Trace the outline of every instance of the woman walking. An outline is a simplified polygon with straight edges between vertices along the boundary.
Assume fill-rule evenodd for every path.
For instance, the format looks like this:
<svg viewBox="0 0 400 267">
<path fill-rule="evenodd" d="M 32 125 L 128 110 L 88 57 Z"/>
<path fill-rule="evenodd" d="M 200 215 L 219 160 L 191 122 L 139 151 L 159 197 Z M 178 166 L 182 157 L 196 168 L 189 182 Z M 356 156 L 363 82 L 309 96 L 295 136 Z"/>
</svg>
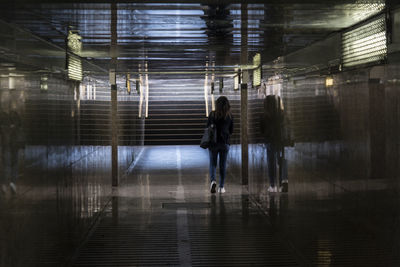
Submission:
<svg viewBox="0 0 400 267">
<path fill-rule="evenodd" d="M 217 139 L 217 143 L 213 145 L 209 148 L 209 152 L 210 162 L 209 169 L 211 181 L 210 189 L 211 193 L 215 193 L 217 184 L 216 179 L 216 170 L 218 157 L 219 155 L 219 164 L 220 178 L 218 192 L 221 193 L 225 193 L 224 185 L 226 174 L 226 163 L 229 150 L 230 146 L 230 137 L 233 131 L 233 119 L 232 115 L 230 111 L 230 105 L 228 99 L 224 96 L 222 96 L 217 99 L 216 104 L 216 111 L 211 111 L 208 118 L 207 127 L 208 127 L 212 124 L 216 125 Z"/>
<path fill-rule="evenodd" d="M 280 192 L 288 192 L 287 165 L 284 155 L 285 148 L 284 147 L 284 120 L 283 105 L 279 96 L 269 95 L 264 100 L 264 113 L 261 117 L 260 125 L 261 127 L 261 133 L 263 134 L 267 150 L 268 170 L 270 185 L 267 191 L 271 193 Z M 279 165 L 279 187 L 276 186 L 277 164 Z"/>
</svg>

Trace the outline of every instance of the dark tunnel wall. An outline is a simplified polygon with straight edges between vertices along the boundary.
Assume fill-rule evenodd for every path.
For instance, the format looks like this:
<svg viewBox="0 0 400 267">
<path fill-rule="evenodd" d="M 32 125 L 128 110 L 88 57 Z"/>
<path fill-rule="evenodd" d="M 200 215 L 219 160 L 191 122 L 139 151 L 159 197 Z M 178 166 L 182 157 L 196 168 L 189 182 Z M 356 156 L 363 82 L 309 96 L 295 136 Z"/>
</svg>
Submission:
<svg viewBox="0 0 400 267">
<path fill-rule="evenodd" d="M 400 157 L 398 144 L 399 122 L 399 63 L 393 63 L 385 65 L 365 67 L 328 76 L 333 78 L 333 86 L 325 86 L 325 80 L 327 76 L 303 75 L 267 82 L 267 94 L 273 93 L 271 87 L 280 88 L 278 92 L 283 99 L 286 115 L 289 119 L 289 125 L 294 143 L 293 147 L 285 147 L 286 155 L 289 162 L 289 181 L 295 183 L 307 181 L 312 182 L 324 181 L 327 186 L 335 185 L 350 191 L 365 189 L 377 189 L 393 185 L 398 186 Z M 260 133 L 259 118 L 263 111 L 262 105 L 264 93 L 260 94 L 260 90 L 253 89 L 248 91 L 249 102 L 248 111 L 249 153 L 249 186 L 251 194 L 260 195 L 268 185 L 266 149 Z M 233 147 L 230 165 L 236 172 L 240 170 L 241 162 L 239 155 L 241 147 Z M 307 187 L 317 191 L 322 188 Z"/>
<path fill-rule="evenodd" d="M 359 66 L 350 69 L 334 70 L 329 74 L 329 66 L 339 63 L 340 52 L 337 34 L 299 51 L 280 60 L 288 67 L 281 72 L 273 75 L 268 68 L 264 69 L 262 87 L 248 90 L 249 103 L 248 107 L 249 155 L 249 188 L 252 195 L 261 196 L 269 185 L 267 173 L 266 148 L 262 141 L 259 125 L 259 118 L 262 113 L 262 101 L 267 94 L 278 94 L 282 97 L 292 136 L 294 146 L 284 148 L 289 165 L 289 184 L 306 193 L 327 191 L 333 193 L 341 191 L 379 190 L 385 188 L 398 188 L 399 182 L 399 116 L 399 55 L 395 47 L 396 41 L 389 45 L 389 54 L 386 62 Z M 231 164 L 232 168 L 240 169 L 241 159 L 232 159 Z M 333 85 L 326 85 L 326 78 L 332 78 Z M 311 183 L 316 186 L 304 186 Z M 398 37 L 398 30 L 393 35 Z M 301 62 L 304 67 L 298 67 Z"/>
<path fill-rule="evenodd" d="M 303 76 L 299 80 L 293 79 L 283 82 L 283 89 L 287 93 L 286 106 L 295 145 L 288 154 L 289 159 L 296 160 L 301 166 L 292 166 L 292 170 L 296 169 L 306 171 L 307 175 L 314 174 L 318 177 L 351 191 L 363 188 L 373 187 L 377 179 L 389 184 L 396 184 L 399 177 L 398 134 L 399 129 L 398 90 L 398 63 L 392 63 L 387 65 L 360 68 L 332 75 L 333 81 L 333 86 L 325 86 L 325 75 L 318 78 Z M 302 175 L 292 172 L 290 176 L 294 179 Z"/>
<path fill-rule="evenodd" d="M 67 81 L 59 74 L 47 74 L 47 90 L 41 90 L 42 74 L 16 72 L 18 75 L 0 78 L 0 94 L 2 115 L 9 117 L 10 111 L 15 111 L 21 122 L 13 131 L 6 127 L 2 116 L 1 173 L 1 195 L 0 208 L 4 219 L 0 220 L 0 260 L 0 266 L 26 266 L 33 262 L 41 266 L 50 265 L 67 260 L 72 254 L 72 250 L 81 240 L 110 198 L 111 192 L 111 170 L 110 123 L 110 101 L 92 100 L 85 99 L 86 95 L 79 92 L 75 83 Z M 137 101 L 121 98 L 118 113 L 125 123 L 120 123 L 119 167 L 122 183 L 126 171 L 139 154 L 143 144 L 142 120 L 136 120 Z M 11 165 L 17 172 L 17 179 L 10 178 L 8 172 Z M 9 182 L 16 184 L 16 195 L 12 192 Z M 88 140 L 87 132 L 93 128 L 98 134 L 92 134 Z M 7 153 L 11 153 L 11 164 L 7 165 Z M 101 93 L 101 85 L 96 88 Z M 85 88 L 84 83 L 78 87 Z M 55 253 L 65 251 L 62 255 Z M 135 130 L 140 134 L 132 134 Z M 82 101 L 77 95 L 82 95 Z"/>
</svg>

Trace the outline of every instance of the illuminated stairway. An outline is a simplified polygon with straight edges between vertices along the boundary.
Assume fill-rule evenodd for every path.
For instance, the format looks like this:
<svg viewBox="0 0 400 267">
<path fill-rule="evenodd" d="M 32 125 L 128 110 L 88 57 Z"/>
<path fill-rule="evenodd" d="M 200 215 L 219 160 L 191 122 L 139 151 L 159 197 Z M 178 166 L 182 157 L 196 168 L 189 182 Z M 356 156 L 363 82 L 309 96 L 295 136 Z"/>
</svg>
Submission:
<svg viewBox="0 0 400 267">
<path fill-rule="evenodd" d="M 145 121 L 145 145 L 180 145 L 199 144 L 206 121 L 206 110 L 204 98 L 203 81 L 198 79 L 181 79 L 179 80 L 172 79 L 168 80 L 157 80 L 150 83 L 149 97 L 148 116 Z"/>
</svg>

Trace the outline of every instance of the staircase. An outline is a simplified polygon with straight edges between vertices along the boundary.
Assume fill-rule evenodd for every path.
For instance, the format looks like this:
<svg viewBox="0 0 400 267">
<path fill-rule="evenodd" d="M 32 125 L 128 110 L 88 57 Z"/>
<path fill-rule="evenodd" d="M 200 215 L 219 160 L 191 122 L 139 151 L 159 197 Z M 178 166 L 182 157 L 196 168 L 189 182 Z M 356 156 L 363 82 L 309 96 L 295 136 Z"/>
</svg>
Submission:
<svg viewBox="0 0 400 267">
<path fill-rule="evenodd" d="M 204 81 L 200 79 L 176 79 L 154 80 L 152 79 L 149 85 L 149 95 L 148 116 L 145 121 L 145 145 L 182 145 L 199 144 L 207 120 L 205 103 L 204 98 Z"/>
</svg>

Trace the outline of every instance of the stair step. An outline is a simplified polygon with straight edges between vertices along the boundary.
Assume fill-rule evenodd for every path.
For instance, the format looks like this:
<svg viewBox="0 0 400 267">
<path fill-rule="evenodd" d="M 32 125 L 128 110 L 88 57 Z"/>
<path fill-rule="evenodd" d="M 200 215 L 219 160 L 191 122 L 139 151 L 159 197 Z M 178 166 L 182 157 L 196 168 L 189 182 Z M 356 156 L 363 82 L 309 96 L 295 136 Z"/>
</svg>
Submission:
<svg viewBox="0 0 400 267">
<path fill-rule="evenodd" d="M 174 135 L 179 136 L 192 135 L 201 136 L 202 132 L 201 129 L 199 132 L 199 129 L 165 129 L 161 131 L 156 129 L 146 129 L 145 132 L 146 136 L 163 136 Z"/>
<path fill-rule="evenodd" d="M 161 124 L 166 124 L 164 123 L 171 124 L 185 124 L 182 122 L 189 123 L 199 123 L 204 122 L 205 124 L 207 120 L 206 119 L 200 120 L 197 118 L 172 118 L 164 117 L 162 118 L 147 118 L 145 124 L 146 122 L 146 125 L 150 123 Z"/>
<path fill-rule="evenodd" d="M 167 123 L 168 127 L 172 128 L 181 129 L 202 129 L 205 127 L 205 123 L 199 123 L 181 124 L 173 124 Z M 151 124 L 146 124 L 146 129 L 158 129 L 160 130 L 165 129 L 166 125 L 167 124 L 161 124 L 149 123 Z"/>
</svg>

